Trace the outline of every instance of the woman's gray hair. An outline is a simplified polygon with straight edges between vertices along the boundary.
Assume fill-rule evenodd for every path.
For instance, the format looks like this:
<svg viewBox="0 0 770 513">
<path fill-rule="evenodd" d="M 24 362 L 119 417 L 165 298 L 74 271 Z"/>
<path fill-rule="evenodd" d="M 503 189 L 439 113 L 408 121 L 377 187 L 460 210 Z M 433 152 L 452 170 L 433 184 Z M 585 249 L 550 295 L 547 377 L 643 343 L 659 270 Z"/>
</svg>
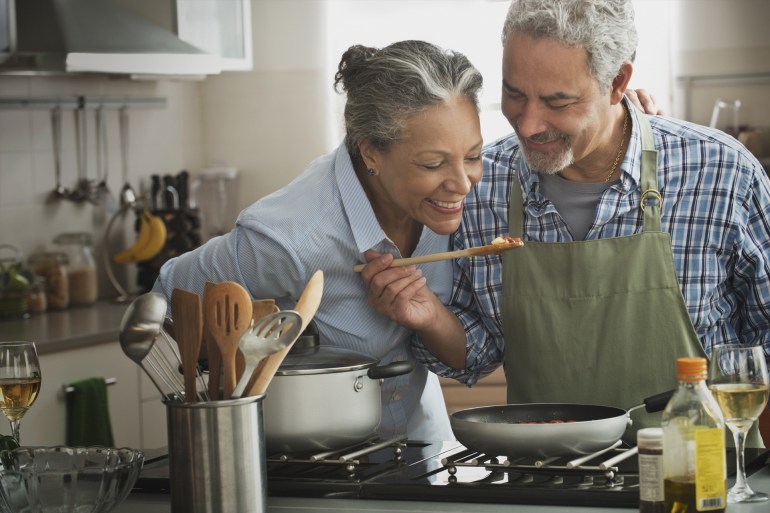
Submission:
<svg viewBox="0 0 770 513">
<path fill-rule="evenodd" d="M 359 144 L 366 140 L 382 151 L 403 139 L 406 118 L 429 107 L 446 101 L 455 96 L 462 96 L 470 100 L 478 111 L 478 95 L 483 83 L 481 74 L 464 55 L 422 41 L 411 40 L 394 43 L 381 49 L 371 48 L 359 45 L 352 46 L 342 56 L 334 82 L 335 90 L 348 93 L 344 113 L 346 131 L 345 144 L 353 160 L 360 158 Z"/>
<path fill-rule="evenodd" d="M 588 54 L 590 72 L 602 87 L 609 88 L 624 62 L 633 62 L 638 41 L 634 18 L 634 11 L 631 0 L 513 0 L 510 5 L 503 29 L 502 39 L 504 46 L 511 36 L 518 34 L 524 34 L 534 38 L 542 38 L 553 39 L 569 46 L 585 48 Z"/>
</svg>

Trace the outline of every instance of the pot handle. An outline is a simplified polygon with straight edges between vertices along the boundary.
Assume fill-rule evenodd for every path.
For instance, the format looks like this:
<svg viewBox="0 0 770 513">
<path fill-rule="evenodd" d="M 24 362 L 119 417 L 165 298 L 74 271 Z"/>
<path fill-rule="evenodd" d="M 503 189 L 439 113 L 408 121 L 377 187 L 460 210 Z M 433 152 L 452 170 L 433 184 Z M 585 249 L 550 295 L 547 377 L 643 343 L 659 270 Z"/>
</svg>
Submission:
<svg viewBox="0 0 770 513">
<path fill-rule="evenodd" d="M 385 365 L 371 367 L 368 371 L 367 374 L 369 378 L 374 380 L 394 377 L 410 373 L 414 368 L 414 362 L 408 361 L 396 361 Z"/>
</svg>

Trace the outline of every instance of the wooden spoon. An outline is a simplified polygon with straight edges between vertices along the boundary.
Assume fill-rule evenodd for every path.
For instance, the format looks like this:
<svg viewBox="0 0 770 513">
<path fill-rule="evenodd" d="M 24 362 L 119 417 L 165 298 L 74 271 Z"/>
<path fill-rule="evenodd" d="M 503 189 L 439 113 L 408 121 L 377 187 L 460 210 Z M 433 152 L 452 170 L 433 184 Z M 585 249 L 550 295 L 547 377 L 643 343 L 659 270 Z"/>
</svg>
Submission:
<svg viewBox="0 0 770 513">
<path fill-rule="evenodd" d="M 512 242 L 507 242 L 476 247 L 459 250 L 405 258 L 397 258 L 392 261 L 390 267 L 398 267 L 416 264 L 427 263 L 445 260 L 477 256 L 498 255 L 511 249 L 522 247 L 525 244 L 519 239 Z M 353 272 L 361 272 L 364 268 L 366 264 L 357 264 L 353 266 Z"/>
<path fill-rule="evenodd" d="M 307 326 L 315 314 L 320 304 L 323 291 L 323 272 L 319 270 L 315 272 L 306 285 L 294 309 L 302 317 L 302 326 L 300 330 L 300 334 Z M 265 358 L 261 363 L 256 372 L 256 378 L 252 387 L 248 389 L 246 395 L 251 396 L 260 395 L 265 393 L 270 382 L 277 371 L 286 355 L 292 347 L 294 342 L 293 342 L 284 349 Z"/>
<path fill-rule="evenodd" d="M 183 370 L 185 390 L 185 402 L 194 402 L 197 398 L 196 378 L 198 373 L 198 361 L 202 340 L 203 323 L 200 297 L 196 294 L 176 287 L 172 292 L 171 301 L 172 317 L 174 321 L 174 332 L 181 356 Z"/>
<path fill-rule="evenodd" d="M 204 289 L 203 310 L 205 323 L 221 354 L 224 373 L 223 397 L 227 399 L 231 396 L 236 385 L 236 357 L 239 349 L 238 342 L 243 333 L 248 329 L 252 319 L 252 306 L 251 299 L 247 291 L 239 283 L 227 281 L 218 283 L 207 283 Z"/>
</svg>

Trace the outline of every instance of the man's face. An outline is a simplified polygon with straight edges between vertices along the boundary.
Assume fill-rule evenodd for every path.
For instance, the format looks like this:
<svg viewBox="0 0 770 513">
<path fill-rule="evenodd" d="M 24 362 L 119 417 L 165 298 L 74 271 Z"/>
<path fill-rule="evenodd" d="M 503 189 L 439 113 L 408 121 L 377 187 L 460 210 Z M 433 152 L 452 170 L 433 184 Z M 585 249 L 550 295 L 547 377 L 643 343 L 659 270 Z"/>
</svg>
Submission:
<svg viewBox="0 0 770 513">
<path fill-rule="evenodd" d="M 589 72 L 587 51 L 583 48 L 569 47 L 550 39 L 535 39 L 525 35 L 513 35 L 504 46 L 503 67 L 502 111 L 519 137 L 526 161 L 536 172 L 552 174 L 568 169 L 566 177 L 579 180 L 581 171 L 596 172 L 596 166 L 606 166 L 606 160 L 600 159 L 602 145 L 610 144 L 610 129 L 611 117 L 609 91 L 601 91 L 598 84 Z"/>
</svg>

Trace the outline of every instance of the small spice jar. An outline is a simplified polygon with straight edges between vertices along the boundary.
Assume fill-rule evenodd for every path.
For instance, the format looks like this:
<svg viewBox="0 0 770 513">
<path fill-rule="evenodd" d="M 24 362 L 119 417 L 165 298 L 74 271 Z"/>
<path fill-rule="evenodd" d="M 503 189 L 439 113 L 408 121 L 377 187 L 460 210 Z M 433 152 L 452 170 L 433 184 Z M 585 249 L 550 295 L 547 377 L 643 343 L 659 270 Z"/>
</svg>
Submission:
<svg viewBox="0 0 770 513">
<path fill-rule="evenodd" d="M 639 509 L 640 513 L 664 513 L 665 508 L 664 495 L 663 460 L 663 453 L 662 428 L 642 428 L 637 433 L 638 458 L 639 474 L 639 490 L 640 496 Z"/>
<path fill-rule="evenodd" d="M 91 245 L 91 236 L 87 233 L 64 233 L 54 237 L 54 242 L 68 258 L 67 272 L 69 284 L 69 293 L 70 305 L 92 305 L 97 301 L 98 290 L 96 266 Z"/>
<path fill-rule="evenodd" d="M 67 255 L 59 252 L 44 252 L 31 255 L 28 259 L 28 264 L 36 274 L 44 279 L 47 303 L 48 308 L 53 310 L 66 308 L 69 304 L 70 300 L 69 289 L 69 282 L 67 270 Z"/>
<path fill-rule="evenodd" d="M 45 279 L 41 276 L 35 275 L 29 289 L 27 299 L 28 307 L 28 311 L 33 314 L 38 313 L 42 313 L 46 311 L 48 307 L 47 294 L 45 288 Z"/>
</svg>

